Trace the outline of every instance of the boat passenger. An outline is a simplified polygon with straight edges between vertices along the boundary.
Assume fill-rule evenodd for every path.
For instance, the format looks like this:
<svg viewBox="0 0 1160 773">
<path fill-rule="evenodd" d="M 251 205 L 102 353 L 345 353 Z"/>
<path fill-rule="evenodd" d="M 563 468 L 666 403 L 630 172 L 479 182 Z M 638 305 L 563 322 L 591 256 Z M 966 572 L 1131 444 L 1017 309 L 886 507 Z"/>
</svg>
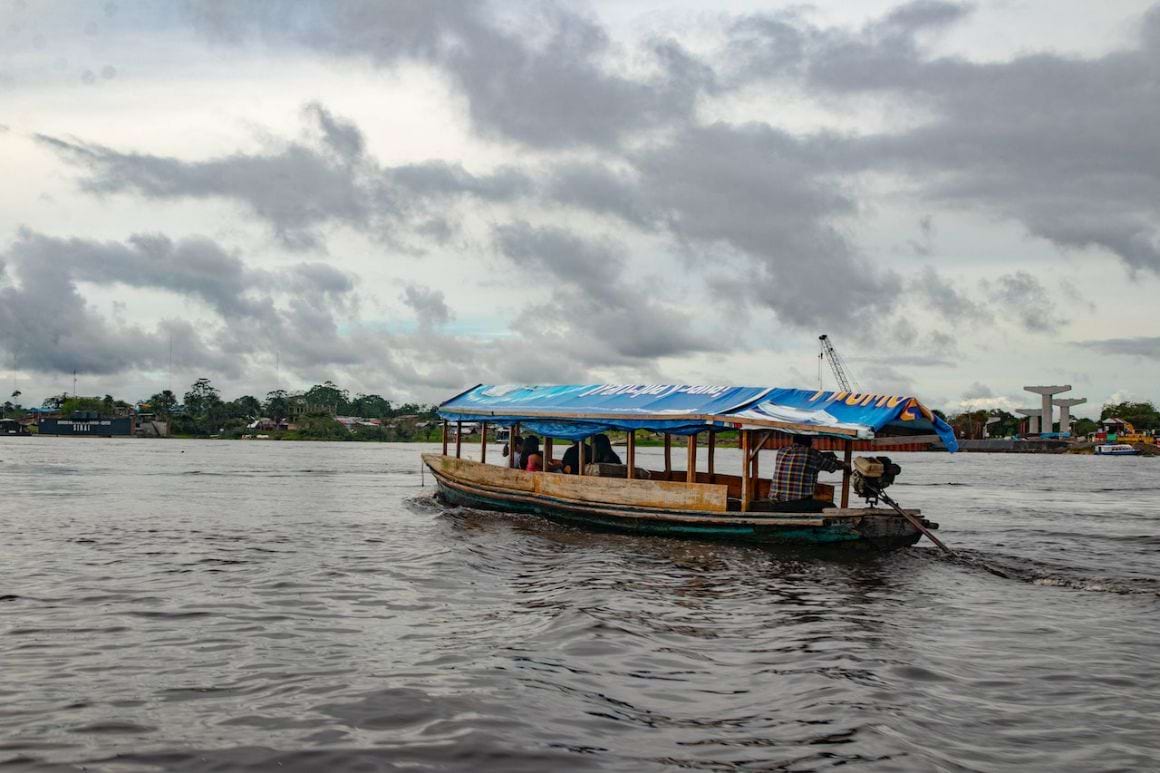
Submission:
<svg viewBox="0 0 1160 773">
<path fill-rule="evenodd" d="M 505 458 L 511 453 L 514 458 L 512 466 L 518 469 L 521 468 L 521 454 L 523 439 L 520 435 L 516 435 L 503 447 L 502 454 Z"/>
<path fill-rule="evenodd" d="M 616 452 L 612 449 L 611 442 L 607 435 L 602 433 L 593 436 L 593 450 L 592 459 L 593 463 L 622 465 L 624 463 Z"/>
<path fill-rule="evenodd" d="M 772 510 L 786 512 L 818 512 L 834 504 L 813 499 L 819 471 L 833 472 L 844 469 L 843 463 L 831 452 L 820 452 L 812 448 L 811 436 L 794 435 L 790 446 L 781 449 L 777 452 L 774 472 L 771 480 L 770 499 L 774 502 Z"/>
<path fill-rule="evenodd" d="M 539 439 L 533 435 L 529 435 L 523 439 L 523 443 L 520 454 L 520 461 L 524 470 L 529 471 L 543 471 L 543 457 L 540 451 Z"/>
<path fill-rule="evenodd" d="M 565 451 L 561 459 L 561 465 L 559 471 L 568 474 L 579 474 L 579 450 L 580 446 L 579 441 L 573 441 L 572 445 Z M 591 444 L 585 444 L 585 459 L 586 463 L 591 462 L 594 458 Z"/>
</svg>

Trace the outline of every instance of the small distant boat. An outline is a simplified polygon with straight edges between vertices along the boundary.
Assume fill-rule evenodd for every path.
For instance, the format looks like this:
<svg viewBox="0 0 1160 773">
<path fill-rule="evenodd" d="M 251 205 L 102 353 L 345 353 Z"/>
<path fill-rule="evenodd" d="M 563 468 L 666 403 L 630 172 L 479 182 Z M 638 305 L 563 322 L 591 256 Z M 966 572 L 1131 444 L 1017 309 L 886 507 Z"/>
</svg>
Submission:
<svg viewBox="0 0 1160 773">
<path fill-rule="evenodd" d="M 1129 456 L 1138 455 L 1139 451 L 1131 445 L 1123 443 L 1115 444 L 1101 444 L 1095 446 L 1094 451 L 1095 455 L 1122 456 Z"/>
<path fill-rule="evenodd" d="M 793 544 L 888 548 L 910 546 L 927 534 L 938 525 L 922 518 L 920 511 L 881 508 L 858 476 L 886 458 L 851 460 L 853 447 L 872 449 L 941 441 L 949 452 L 958 449 L 952 428 L 913 397 L 764 387 L 661 385 L 609 385 L 497 386 L 479 385 L 439 405 L 443 426 L 443 452 L 423 454 L 423 461 L 436 478 L 440 500 L 479 509 L 531 514 L 582 527 L 625 531 L 639 534 Z M 760 450 L 776 448 L 779 437 L 802 434 L 838 440 L 847 464 L 860 469 L 845 472 L 840 491 L 821 483 L 813 498 L 826 504 L 812 512 L 779 512 L 769 500 L 769 478 L 759 476 Z M 511 459 L 487 465 L 487 440 L 480 442 L 480 462 L 460 458 L 466 422 L 479 422 L 485 439 L 490 424 L 544 437 L 543 457 L 552 468 L 552 438 L 582 441 L 604 431 L 626 432 L 627 446 L 625 464 L 585 464 L 584 442 L 580 443 L 579 476 L 511 468 Z M 641 430 L 665 436 L 664 469 L 649 470 L 637 466 L 635 434 Z M 714 469 L 716 440 L 719 432 L 736 433 L 743 461 L 733 475 Z M 670 462 L 672 436 L 683 438 L 688 446 L 686 470 L 674 470 Z M 707 443 L 707 469 L 697 469 L 697 436 Z M 870 506 L 851 507 L 849 500 L 851 481 Z M 871 482 L 880 490 L 890 482 L 879 478 Z"/>
</svg>

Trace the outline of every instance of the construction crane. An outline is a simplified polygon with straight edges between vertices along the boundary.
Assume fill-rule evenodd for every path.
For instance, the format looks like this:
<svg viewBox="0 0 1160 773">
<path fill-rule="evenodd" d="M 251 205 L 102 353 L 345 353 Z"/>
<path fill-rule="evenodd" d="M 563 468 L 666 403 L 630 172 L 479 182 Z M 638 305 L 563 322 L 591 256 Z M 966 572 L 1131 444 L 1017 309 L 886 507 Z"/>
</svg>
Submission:
<svg viewBox="0 0 1160 773">
<path fill-rule="evenodd" d="M 839 386 L 842 391 L 853 392 L 858 390 L 858 384 L 848 374 L 848 368 L 844 361 L 833 346 L 827 334 L 821 334 L 818 339 L 820 343 L 819 360 L 819 387 L 821 387 L 821 360 L 828 360 L 830 367 Z"/>
</svg>

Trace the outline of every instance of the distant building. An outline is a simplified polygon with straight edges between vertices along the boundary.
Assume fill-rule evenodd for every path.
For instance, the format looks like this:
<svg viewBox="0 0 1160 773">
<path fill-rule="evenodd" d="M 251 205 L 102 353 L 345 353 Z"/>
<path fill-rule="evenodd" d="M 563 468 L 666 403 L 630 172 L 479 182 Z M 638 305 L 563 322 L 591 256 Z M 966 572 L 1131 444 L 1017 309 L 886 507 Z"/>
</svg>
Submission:
<svg viewBox="0 0 1160 773">
<path fill-rule="evenodd" d="M 42 435 L 89 437 L 133 437 L 136 433 L 136 414 L 130 411 L 121 416 L 105 414 L 94 411 L 76 411 L 66 417 L 41 415 L 37 422 L 38 433 Z"/>
</svg>

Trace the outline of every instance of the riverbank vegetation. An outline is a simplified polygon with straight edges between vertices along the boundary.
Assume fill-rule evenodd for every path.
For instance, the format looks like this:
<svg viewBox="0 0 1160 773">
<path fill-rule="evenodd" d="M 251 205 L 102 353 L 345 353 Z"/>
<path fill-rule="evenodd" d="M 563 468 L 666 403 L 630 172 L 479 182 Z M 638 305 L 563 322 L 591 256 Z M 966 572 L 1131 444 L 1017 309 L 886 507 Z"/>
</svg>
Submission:
<svg viewBox="0 0 1160 773">
<path fill-rule="evenodd" d="M 269 390 L 263 398 L 247 394 L 226 401 L 209 378 L 199 378 L 181 395 L 165 389 L 134 405 L 110 395 L 99 396 L 55 395 L 44 400 L 41 408 L 66 415 L 76 412 L 94 412 L 106 415 L 124 414 L 135 407 L 140 413 L 151 413 L 160 421 L 168 422 L 171 435 L 181 437 L 257 437 L 290 440 L 415 441 L 438 441 L 441 432 L 434 406 L 414 403 L 396 404 L 379 394 L 354 394 L 328 380 L 303 391 Z M 943 415 L 962 438 L 1009 437 L 1018 434 L 1021 418 L 999 408 Z M 1138 432 L 1160 431 L 1160 412 L 1151 401 L 1127 401 L 1102 405 L 1100 421 L 1117 418 L 1131 423 Z M 0 418 L 22 418 L 28 413 L 19 403 L 21 392 L 17 390 L 0 407 Z M 1081 437 L 1097 430 L 1097 422 L 1079 417 L 1072 424 L 1072 436 Z M 661 445 L 661 439 L 640 437 L 638 445 Z M 718 439 L 723 446 L 731 443 L 724 432 Z"/>
</svg>

